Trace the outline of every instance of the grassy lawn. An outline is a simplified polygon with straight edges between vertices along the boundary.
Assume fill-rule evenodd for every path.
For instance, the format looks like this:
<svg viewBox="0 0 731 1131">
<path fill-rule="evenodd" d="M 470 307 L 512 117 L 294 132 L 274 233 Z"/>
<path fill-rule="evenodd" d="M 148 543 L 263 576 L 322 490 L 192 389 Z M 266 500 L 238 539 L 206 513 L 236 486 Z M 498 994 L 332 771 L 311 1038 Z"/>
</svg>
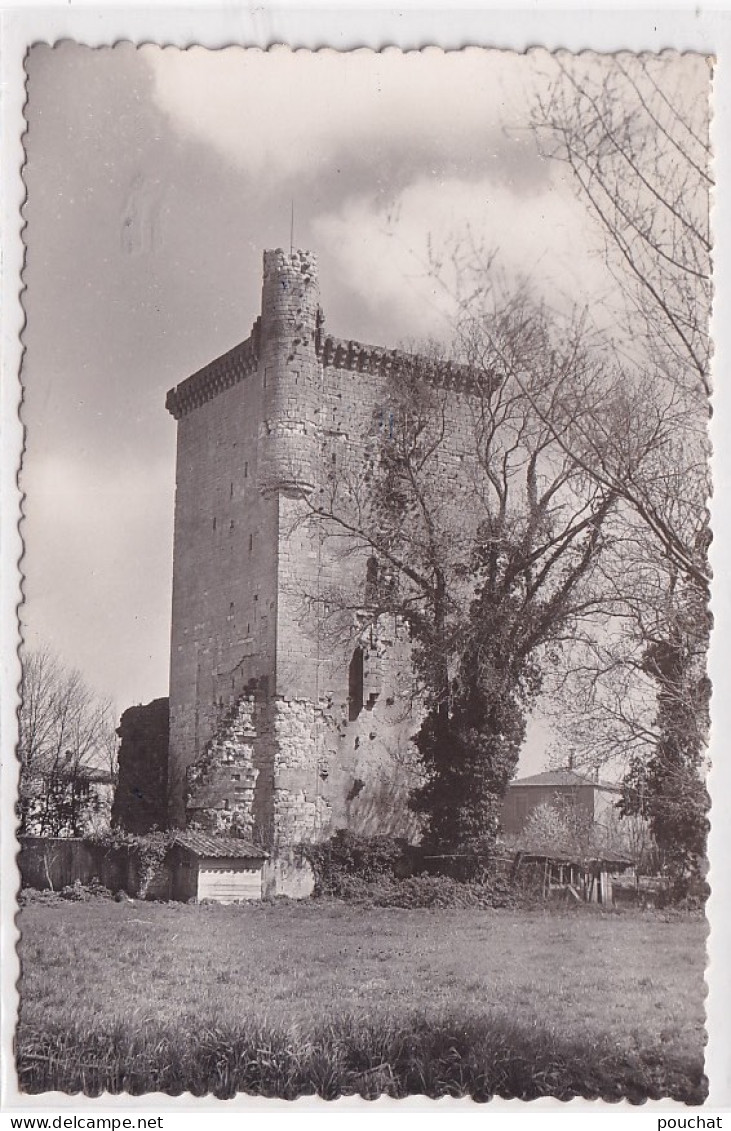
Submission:
<svg viewBox="0 0 731 1131">
<path fill-rule="evenodd" d="M 582 912 L 552 913 L 518 911 L 357 909 L 337 902 L 232 907 L 99 903 L 26 906 L 21 913 L 22 1010 L 21 1034 L 61 1033 L 72 1024 L 77 1032 L 164 1030 L 184 1025 L 187 1032 L 215 1027 L 230 1033 L 257 1027 L 302 1035 L 344 1018 L 348 1025 L 370 1024 L 406 1032 L 418 1017 L 437 1027 L 446 1016 L 466 1025 L 497 1021 L 525 1034 L 543 1033 L 547 1045 L 591 1048 L 597 1043 L 621 1060 L 639 1057 L 655 1065 L 678 1065 L 691 1079 L 701 1072 L 704 1035 L 705 922 L 699 919 Z"/>
</svg>

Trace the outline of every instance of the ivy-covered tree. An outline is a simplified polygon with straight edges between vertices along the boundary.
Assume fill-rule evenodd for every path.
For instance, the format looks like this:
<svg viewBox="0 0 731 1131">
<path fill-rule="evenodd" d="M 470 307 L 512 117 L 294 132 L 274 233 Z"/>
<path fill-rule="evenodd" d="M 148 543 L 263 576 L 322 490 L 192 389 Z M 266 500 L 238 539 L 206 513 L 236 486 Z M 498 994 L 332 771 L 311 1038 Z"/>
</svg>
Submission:
<svg viewBox="0 0 731 1131">
<path fill-rule="evenodd" d="M 574 427 L 602 373 L 583 346 L 580 325 L 553 327 L 547 313 L 522 291 L 460 326 L 458 371 L 437 359 L 402 358 L 393 368 L 363 466 L 331 474 L 327 485 L 309 504 L 309 520 L 320 523 L 324 532 L 373 555 L 379 563 L 378 582 L 370 584 L 371 617 L 392 614 L 410 627 L 415 669 L 426 714 L 415 739 L 424 779 L 410 801 L 422 818 L 425 844 L 436 853 L 470 855 L 490 851 L 497 832 L 500 803 L 517 763 L 532 702 L 539 690 L 547 649 L 607 615 L 606 591 L 599 567 L 608 543 L 604 534 L 613 519 L 615 494 L 583 474 L 555 437 Z"/>
<path fill-rule="evenodd" d="M 624 814 L 637 814 L 646 818 L 661 854 L 669 880 L 680 893 L 703 872 L 710 800 L 705 785 L 705 746 L 709 715 L 710 685 L 705 666 L 705 646 L 709 624 L 708 610 L 693 601 L 694 591 L 676 600 L 681 607 L 663 637 L 648 644 L 643 657 L 643 665 L 657 689 L 656 740 L 649 759 L 633 758 L 625 778 L 621 809 Z"/>
</svg>

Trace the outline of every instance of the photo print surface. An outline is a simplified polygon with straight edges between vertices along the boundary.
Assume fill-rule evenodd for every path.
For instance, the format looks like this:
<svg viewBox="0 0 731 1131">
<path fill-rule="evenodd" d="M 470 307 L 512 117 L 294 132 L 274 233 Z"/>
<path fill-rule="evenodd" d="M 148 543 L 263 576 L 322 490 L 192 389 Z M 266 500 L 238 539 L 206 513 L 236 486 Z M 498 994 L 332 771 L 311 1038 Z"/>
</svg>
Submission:
<svg viewBox="0 0 731 1131">
<path fill-rule="evenodd" d="M 709 596 L 711 197 L 710 101 L 713 60 L 698 54 L 334 51 L 81 46 L 35 45 L 27 54 L 23 400 L 24 584 L 19 752 L 20 1010 L 15 1045 L 20 1092 L 297 1096 L 660 1099 L 704 1101 Z"/>
</svg>

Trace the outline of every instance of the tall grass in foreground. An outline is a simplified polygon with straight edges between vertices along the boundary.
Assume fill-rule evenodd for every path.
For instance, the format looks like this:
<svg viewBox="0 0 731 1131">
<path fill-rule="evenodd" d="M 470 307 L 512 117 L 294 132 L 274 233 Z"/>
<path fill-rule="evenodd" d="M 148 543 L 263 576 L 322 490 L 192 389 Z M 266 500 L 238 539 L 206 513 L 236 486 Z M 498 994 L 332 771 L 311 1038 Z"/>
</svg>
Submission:
<svg viewBox="0 0 731 1131">
<path fill-rule="evenodd" d="M 175 1025 L 149 1024 L 133 1029 L 120 1021 L 111 1027 L 56 1026 L 42 1030 L 21 1024 L 17 1039 L 17 1063 L 20 1089 L 30 1094 L 53 1090 L 90 1095 L 126 1092 L 136 1095 L 156 1091 L 175 1096 L 184 1092 L 228 1098 L 240 1093 L 289 1099 L 316 1094 L 327 1100 L 354 1093 L 370 1100 L 382 1095 L 470 1096 L 479 1102 L 493 1098 L 579 1097 L 637 1101 L 667 1097 L 695 1105 L 704 1101 L 707 1089 L 701 1062 L 668 1062 L 655 1053 L 630 1057 L 610 1045 L 558 1042 L 549 1031 L 521 1028 L 500 1017 L 469 1018 L 414 1016 L 408 1024 L 343 1016 L 305 1032 L 253 1023 L 234 1028 L 203 1024 L 194 1018 L 181 1019 Z"/>
</svg>

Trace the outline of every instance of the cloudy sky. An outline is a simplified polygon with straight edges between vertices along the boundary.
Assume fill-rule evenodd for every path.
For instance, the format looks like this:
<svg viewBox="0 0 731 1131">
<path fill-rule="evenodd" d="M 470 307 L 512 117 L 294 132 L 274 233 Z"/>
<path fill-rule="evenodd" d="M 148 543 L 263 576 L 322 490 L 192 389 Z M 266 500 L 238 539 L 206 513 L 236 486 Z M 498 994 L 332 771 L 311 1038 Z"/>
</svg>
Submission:
<svg viewBox="0 0 731 1131">
<path fill-rule="evenodd" d="M 601 242 L 562 168 L 539 157 L 527 125 L 529 106 L 553 70 L 549 56 L 483 52 L 355 53 L 136 48 L 89 49 L 67 44 L 32 48 L 28 60 L 24 406 L 27 440 L 25 464 L 25 633 L 30 645 L 47 641 L 120 709 L 167 693 L 176 425 L 163 406 L 167 389 L 247 336 L 259 308 L 262 249 L 289 244 L 291 201 L 295 212 L 295 244 L 318 253 L 326 322 L 333 333 L 392 346 L 404 340 L 448 333 L 446 301 L 426 272 L 427 246 L 446 247 L 468 229 L 494 252 L 506 277 L 526 274 L 551 301 L 598 294 L 606 283 L 596 255 Z"/>
</svg>

